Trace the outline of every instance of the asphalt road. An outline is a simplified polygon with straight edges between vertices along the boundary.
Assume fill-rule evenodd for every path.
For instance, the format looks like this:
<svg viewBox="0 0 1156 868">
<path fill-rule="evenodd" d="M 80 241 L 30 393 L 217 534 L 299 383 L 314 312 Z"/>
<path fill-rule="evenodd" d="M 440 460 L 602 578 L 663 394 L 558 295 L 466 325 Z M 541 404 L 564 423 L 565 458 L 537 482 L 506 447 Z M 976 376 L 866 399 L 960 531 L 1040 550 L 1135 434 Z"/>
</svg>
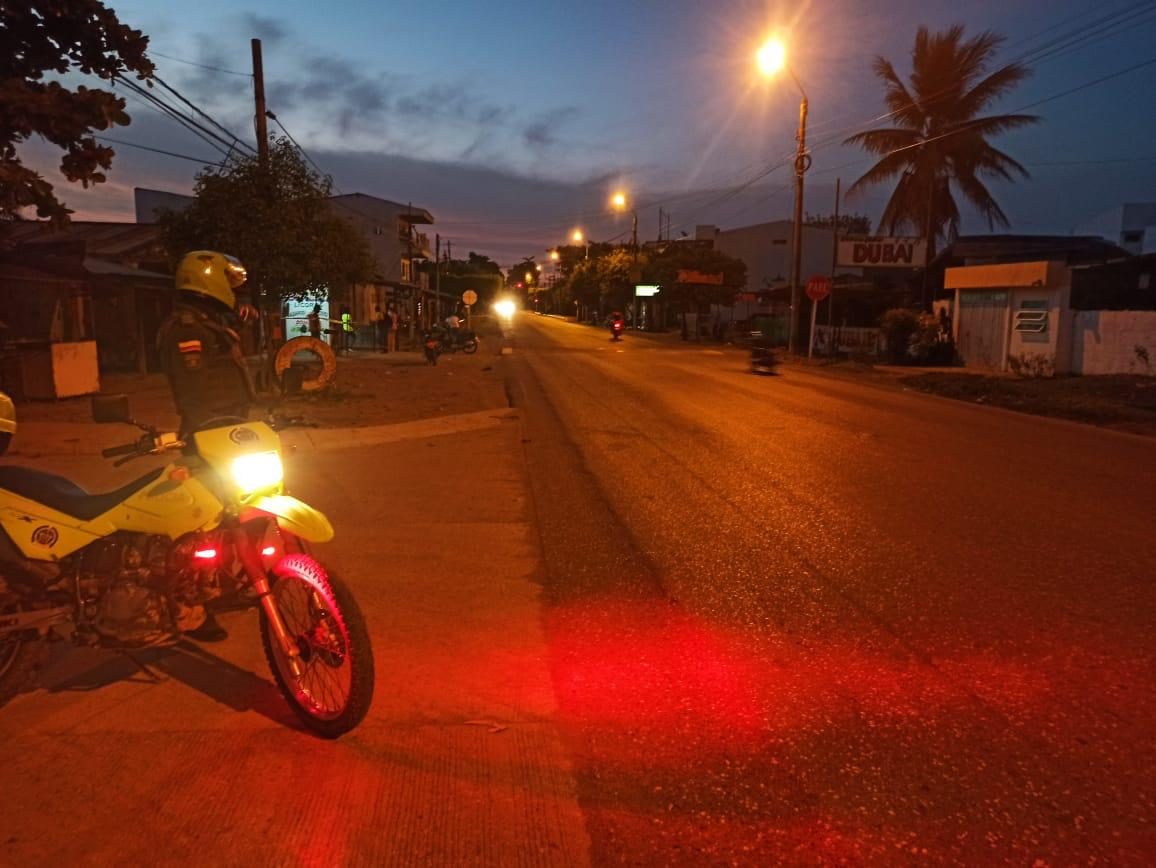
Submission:
<svg viewBox="0 0 1156 868">
<path fill-rule="evenodd" d="M 523 415 L 523 445 L 542 554 L 551 673 L 596 863 L 715 863 L 1152 864 L 1156 857 L 1156 502 L 1156 445 L 1150 440 L 809 373 L 791 366 L 774 378 L 751 375 L 741 354 L 631 335 L 614 345 L 603 331 L 525 315 L 516 325 L 508 391 Z"/>
</svg>

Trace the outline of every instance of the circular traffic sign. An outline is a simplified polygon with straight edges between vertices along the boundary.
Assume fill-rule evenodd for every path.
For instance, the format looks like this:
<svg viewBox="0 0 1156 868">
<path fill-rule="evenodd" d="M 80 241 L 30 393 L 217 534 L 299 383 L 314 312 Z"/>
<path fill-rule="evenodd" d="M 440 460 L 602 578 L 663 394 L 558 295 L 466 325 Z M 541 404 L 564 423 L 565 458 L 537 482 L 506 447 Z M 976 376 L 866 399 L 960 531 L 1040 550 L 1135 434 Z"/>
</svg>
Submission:
<svg viewBox="0 0 1156 868">
<path fill-rule="evenodd" d="M 810 278 L 807 283 L 805 291 L 807 295 L 812 301 L 817 302 L 821 301 L 827 297 L 831 291 L 831 281 L 825 276 L 817 275 Z"/>
<path fill-rule="evenodd" d="M 462 295 L 462 300 L 465 305 L 470 306 L 474 305 L 477 301 L 477 295 L 475 291 L 471 290 L 465 290 Z"/>
</svg>

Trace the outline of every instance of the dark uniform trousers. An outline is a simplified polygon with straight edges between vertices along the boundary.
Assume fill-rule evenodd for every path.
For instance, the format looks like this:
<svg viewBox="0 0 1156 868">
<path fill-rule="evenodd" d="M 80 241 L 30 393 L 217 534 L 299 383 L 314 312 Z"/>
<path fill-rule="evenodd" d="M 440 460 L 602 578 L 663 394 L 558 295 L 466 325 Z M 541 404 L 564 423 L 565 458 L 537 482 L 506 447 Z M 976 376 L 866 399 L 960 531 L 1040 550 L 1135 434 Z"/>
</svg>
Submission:
<svg viewBox="0 0 1156 868">
<path fill-rule="evenodd" d="M 229 416 L 247 419 L 250 405 L 257 398 L 242 354 L 239 335 L 205 311 L 179 304 L 159 328 L 158 348 L 162 365 L 168 377 L 174 401 L 181 419 L 182 435 L 187 435 L 201 428 L 212 419 Z"/>
</svg>

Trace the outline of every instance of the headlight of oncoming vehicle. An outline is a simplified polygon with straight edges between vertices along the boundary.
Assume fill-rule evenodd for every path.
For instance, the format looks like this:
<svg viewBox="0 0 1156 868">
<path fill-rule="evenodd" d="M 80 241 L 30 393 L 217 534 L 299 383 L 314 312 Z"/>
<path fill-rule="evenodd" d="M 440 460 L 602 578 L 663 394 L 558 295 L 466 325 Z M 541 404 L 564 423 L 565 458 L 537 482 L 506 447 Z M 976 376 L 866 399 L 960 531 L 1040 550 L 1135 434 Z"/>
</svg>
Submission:
<svg viewBox="0 0 1156 868">
<path fill-rule="evenodd" d="M 280 455 L 276 452 L 246 454 L 237 458 L 232 462 L 232 473 L 234 481 L 243 492 L 247 493 L 275 487 L 280 484 L 283 478 L 283 467 Z"/>
</svg>

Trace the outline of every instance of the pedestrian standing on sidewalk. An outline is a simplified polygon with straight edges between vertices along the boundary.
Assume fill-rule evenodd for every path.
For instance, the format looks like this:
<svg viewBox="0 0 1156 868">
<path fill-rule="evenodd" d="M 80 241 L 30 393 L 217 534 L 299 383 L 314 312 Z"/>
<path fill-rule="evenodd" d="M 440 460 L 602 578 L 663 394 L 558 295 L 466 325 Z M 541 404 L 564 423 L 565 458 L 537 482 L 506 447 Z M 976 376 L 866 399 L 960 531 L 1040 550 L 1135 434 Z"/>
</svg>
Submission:
<svg viewBox="0 0 1156 868">
<path fill-rule="evenodd" d="M 379 352 L 386 353 L 389 351 L 388 340 L 390 322 L 380 305 L 376 305 L 374 313 L 373 325 L 374 331 L 375 347 Z"/>
<path fill-rule="evenodd" d="M 341 341 L 344 351 L 348 353 L 352 350 L 354 342 L 354 328 L 351 311 L 348 306 L 342 307 L 341 320 Z"/>
<path fill-rule="evenodd" d="M 307 318 L 309 336 L 315 339 L 320 339 L 321 335 L 321 308 L 320 304 L 316 304 Z"/>
<path fill-rule="evenodd" d="M 387 338 L 387 350 L 399 351 L 398 341 L 401 324 L 400 318 L 395 308 L 391 304 L 387 312 L 388 327 Z"/>
</svg>

